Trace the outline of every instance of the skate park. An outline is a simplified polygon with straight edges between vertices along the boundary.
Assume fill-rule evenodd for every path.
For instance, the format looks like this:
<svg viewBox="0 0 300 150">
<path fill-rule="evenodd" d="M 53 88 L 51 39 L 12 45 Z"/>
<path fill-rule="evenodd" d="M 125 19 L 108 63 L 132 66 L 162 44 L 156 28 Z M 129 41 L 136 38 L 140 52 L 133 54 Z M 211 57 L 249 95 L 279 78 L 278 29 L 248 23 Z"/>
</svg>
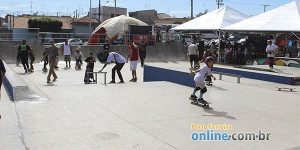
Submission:
<svg viewBox="0 0 300 150">
<path fill-rule="evenodd" d="M 299 149 L 300 120 L 299 115 L 299 85 L 292 85 L 265 81 L 242 77 L 239 84 L 235 77 L 224 75 L 221 81 L 216 73 L 217 79 L 205 94 L 204 98 L 211 103 L 209 109 L 190 104 L 189 96 L 194 88 L 190 85 L 185 85 L 167 80 L 175 76 L 172 71 L 188 74 L 189 63 L 185 60 L 175 61 L 176 59 L 187 57 L 181 55 L 181 49 L 176 49 L 171 60 L 165 58 L 161 60 L 157 57 L 166 55 L 161 51 L 149 51 L 145 68 L 139 67 L 137 71 L 138 83 L 128 83 L 131 75 L 128 63 L 124 66 L 122 73 L 126 84 L 103 84 L 104 76 L 98 75 L 98 84 L 83 84 L 84 70 L 76 71 L 73 67 L 76 62 L 72 62 L 72 69 L 65 69 L 64 61 L 60 61 L 57 73 L 59 78 L 56 83 L 46 84 L 46 74 L 42 72 L 42 63 L 35 63 L 35 73 L 24 75 L 22 67 L 18 67 L 14 64 L 6 64 L 16 77 L 11 78 L 8 73 L 8 80 L 21 80 L 13 84 L 19 84 L 22 80 L 22 85 L 30 89 L 30 93 L 22 93 L 18 100 L 12 101 L 8 90 L 2 90 L 2 98 L 0 107 L 2 117 L 0 128 L 2 149 L 196 149 L 203 147 L 214 149 L 281 149 L 290 150 Z M 271 134 L 269 141 L 192 141 L 192 133 L 201 131 L 190 128 L 192 124 L 211 124 L 225 124 L 233 126 L 231 130 L 225 130 L 229 133 L 240 132 L 256 132 L 260 130 Z M 171 73 L 160 72 L 161 79 L 157 79 L 152 71 L 147 71 L 148 67 L 170 69 Z M 298 74 L 299 68 L 288 68 L 289 72 L 282 69 L 280 76 L 293 77 Z M 276 87 L 289 87 L 296 88 L 295 92 L 283 91 L 277 91 Z M 108 82 L 111 76 L 111 70 L 112 64 L 105 69 Z M 214 68 L 225 68 L 234 69 L 232 67 L 215 64 Z M 245 71 L 274 75 L 275 73 L 247 70 Z M 186 75 L 179 77 L 187 84 L 192 77 L 185 79 Z M 102 66 L 98 61 L 95 66 L 95 70 L 100 70 Z M 280 67 L 274 67 L 280 71 Z M 148 81 L 143 83 L 144 79 Z"/>
<path fill-rule="evenodd" d="M 280 150 L 300 150 L 300 100 L 300 78 L 299 57 L 294 54 L 299 49 L 299 12 L 300 4 L 295 1 L 262 14 L 251 17 L 225 6 L 191 20 L 187 30 L 185 23 L 174 28 L 181 28 L 177 31 L 190 30 L 184 36 L 190 36 L 189 45 L 194 43 L 193 38 L 197 38 L 199 51 L 206 52 L 213 50 L 210 46 L 205 47 L 202 32 L 208 30 L 217 36 L 209 42 L 218 41 L 218 43 L 210 44 L 218 47 L 214 53 L 218 54 L 211 70 L 216 79 L 206 86 L 207 90 L 204 95 L 198 91 L 196 95 L 208 101 L 209 106 L 204 106 L 196 103 L 192 104 L 190 99 L 192 92 L 196 90 L 194 76 L 190 75 L 191 71 L 197 70 L 191 66 L 189 61 L 187 40 L 170 41 L 166 40 L 150 41 L 146 48 L 147 54 L 144 68 L 138 61 L 137 76 L 137 82 L 130 82 L 133 72 L 130 71 L 130 63 L 126 63 L 121 72 L 126 83 L 118 83 L 119 79 L 116 74 L 116 84 L 110 83 L 112 76 L 112 68 L 118 64 L 111 63 L 102 72 L 97 74 L 97 82 L 85 83 L 85 75 L 88 68 L 87 63 L 83 63 L 82 70 L 75 70 L 75 56 L 71 56 L 71 68 L 66 66 L 63 50 L 59 51 L 59 57 L 58 69 L 54 69 L 59 80 L 49 82 L 47 78 L 48 72 L 43 69 L 42 55 L 49 43 L 44 43 L 41 36 L 44 32 L 39 33 L 40 39 L 32 32 L 33 38 L 27 43 L 35 50 L 34 72 L 27 73 L 26 69 L 16 64 L 17 48 L 23 41 L 12 39 L 4 41 L 0 40 L 0 57 L 4 62 L 6 73 L 1 91 L 0 112 L 0 150 L 50 150 L 63 149 L 80 150 L 84 149 L 93 150 L 125 150 L 129 149 L 148 150 L 192 150 L 196 149 L 229 150 L 234 149 L 257 150 L 265 149 Z M 84 60 L 92 53 L 96 55 L 104 51 L 105 46 L 99 41 L 105 29 L 100 27 L 106 25 L 100 24 L 92 33 L 91 26 L 91 12 L 89 26 L 87 45 L 80 45 Z M 279 55 L 271 60 L 267 49 L 271 40 L 280 44 L 283 52 L 283 48 L 296 48 L 291 55 Z M 238 53 L 243 53 L 243 64 L 229 62 L 222 53 L 229 49 L 238 49 Z M 126 58 L 129 54 L 129 42 L 119 45 L 110 45 L 110 51 L 119 53 Z M 104 66 L 99 57 L 94 66 L 94 72 L 98 71 Z M 68 34 L 64 37 L 59 32 L 55 44 L 69 37 L 78 35 Z M 131 34 L 126 29 L 118 33 L 113 32 L 113 36 L 122 32 L 125 38 L 129 38 Z M 253 37 L 260 40 L 261 44 L 253 45 Z M 143 36 L 137 35 L 138 42 L 143 43 Z M 244 50 L 237 48 L 243 44 L 247 45 Z M 209 64 L 205 61 L 200 64 L 200 68 Z M 237 38 L 229 38 L 237 34 L 242 35 Z M 270 60 L 274 62 L 274 67 L 269 66 Z M 246 24 L 247 29 L 241 28 L 241 24 Z M 234 43 L 244 39 L 244 43 Z M 226 44 L 233 43 L 232 48 Z M 73 45 L 73 50 L 78 47 Z M 95 41 L 95 45 L 89 41 Z"/>
</svg>

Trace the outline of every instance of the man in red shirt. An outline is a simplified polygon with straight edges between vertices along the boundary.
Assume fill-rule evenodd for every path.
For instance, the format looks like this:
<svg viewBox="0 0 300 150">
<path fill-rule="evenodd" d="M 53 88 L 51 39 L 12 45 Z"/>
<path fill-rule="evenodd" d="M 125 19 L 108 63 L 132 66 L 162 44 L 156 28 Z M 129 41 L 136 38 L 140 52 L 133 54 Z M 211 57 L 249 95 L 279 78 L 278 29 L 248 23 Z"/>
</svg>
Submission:
<svg viewBox="0 0 300 150">
<path fill-rule="evenodd" d="M 130 57 L 130 69 L 132 72 L 132 80 L 131 78 L 130 82 L 135 82 L 137 81 L 136 68 L 137 70 L 138 56 L 139 56 L 138 51 L 138 47 L 139 46 L 135 45 L 136 44 L 132 41 L 131 40 L 128 52 L 128 56 L 126 61 L 128 64 L 128 60 Z"/>
</svg>

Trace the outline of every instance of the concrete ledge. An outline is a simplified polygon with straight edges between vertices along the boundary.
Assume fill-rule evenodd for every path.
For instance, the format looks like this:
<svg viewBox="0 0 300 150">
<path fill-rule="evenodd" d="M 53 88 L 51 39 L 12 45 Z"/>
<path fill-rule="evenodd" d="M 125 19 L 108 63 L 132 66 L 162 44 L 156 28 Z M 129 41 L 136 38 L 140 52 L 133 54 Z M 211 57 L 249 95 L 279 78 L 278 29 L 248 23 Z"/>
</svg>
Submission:
<svg viewBox="0 0 300 150">
<path fill-rule="evenodd" d="M 191 76 L 190 76 L 188 72 L 179 71 L 150 66 L 145 65 L 144 68 L 144 82 L 161 81 L 166 81 L 183 85 L 193 87 L 195 86 L 193 78 L 195 77 Z M 276 75 L 266 74 L 254 72 L 249 72 L 241 70 L 236 70 L 225 68 L 214 67 L 212 72 L 218 72 L 230 74 L 238 75 L 244 78 L 248 78 L 253 79 L 265 81 L 279 83 L 284 84 L 293 85 L 297 84 L 299 79 L 295 77 L 288 77 Z"/>
<path fill-rule="evenodd" d="M 144 65 L 144 82 L 161 81 L 166 81 L 183 85 L 191 87 L 194 87 L 195 85 L 194 80 L 194 76 L 190 76 L 189 73 L 185 72 L 183 72 L 167 69 L 156 67 Z"/>
<path fill-rule="evenodd" d="M 30 89 L 27 85 L 21 78 L 17 73 L 15 73 L 4 61 L 4 65 L 6 69 L 6 76 L 3 81 L 3 84 L 6 89 L 9 96 L 12 101 L 27 100 L 31 100 L 34 98 L 38 97 L 34 92 L 30 90 Z"/>
</svg>

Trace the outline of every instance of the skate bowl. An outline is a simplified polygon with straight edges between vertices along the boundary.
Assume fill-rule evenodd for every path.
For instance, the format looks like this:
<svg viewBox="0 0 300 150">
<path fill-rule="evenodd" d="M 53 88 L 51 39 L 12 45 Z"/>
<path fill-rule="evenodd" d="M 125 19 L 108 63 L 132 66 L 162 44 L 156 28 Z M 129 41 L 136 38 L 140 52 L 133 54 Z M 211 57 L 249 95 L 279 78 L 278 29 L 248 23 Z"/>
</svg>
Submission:
<svg viewBox="0 0 300 150">
<path fill-rule="evenodd" d="M 15 72 L 4 62 L 4 63 L 6 70 L 6 76 L 3 81 L 3 84 L 9 96 L 12 101 L 28 101 L 39 100 L 41 97 L 32 91 L 26 83 L 21 79 L 20 75 Z"/>
<path fill-rule="evenodd" d="M 184 49 L 184 47 L 182 43 L 155 43 L 154 45 L 150 45 L 146 47 L 147 54 L 145 62 L 171 62 L 187 60 L 186 53 Z M 5 62 L 9 64 L 16 63 L 17 51 L 17 49 L 18 45 L 22 44 L 21 42 L 13 41 L 0 41 L 0 51 L 1 55 L 0 58 L 4 60 Z M 27 42 L 27 44 L 31 46 L 35 53 L 35 58 L 36 56 L 35 62 L 39 62 L 42 58 L 43 53 L 46 47 L 50 47 L 48 46 L 42 45 L 42 43 L 38 42 Z M 103 46 L 99 45 L 101 46 L 81 46 L 84 60 L 87 56 L 88 57 L 90 52 L 93 52 L 95 55 L 101 52 L 103 52 Z M 128 45 L 111 45 L 110 50 L 111 51 L 116 52 L 120 54 L 124 57 L 126 58 L 128 54 Z M 62 61 L 64 60 L 63 53 L 64 52 L 60 51 L 60 60 Z M 77 47 L 78 46 L 72 46 L 73 52 L 74 52 Z M 72 56 L 71 59 L 74 60 L 74 56 Z"/>
</svg>

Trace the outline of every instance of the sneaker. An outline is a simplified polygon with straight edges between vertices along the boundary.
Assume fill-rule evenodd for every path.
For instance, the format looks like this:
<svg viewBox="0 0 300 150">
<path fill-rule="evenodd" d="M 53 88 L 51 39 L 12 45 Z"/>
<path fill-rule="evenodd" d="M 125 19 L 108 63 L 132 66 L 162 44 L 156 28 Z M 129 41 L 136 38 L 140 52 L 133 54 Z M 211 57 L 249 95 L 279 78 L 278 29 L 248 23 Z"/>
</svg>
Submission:
<svg viewBox="0 0 300 150">
<path fill-rule="evenodd" d="M 120 81 L 119 83 L 124 83 L 124 81 Z"/>
<path fill-rule="evenodd" d="M 191 95 L 189 99 L 192 100 L 197 100 L 198 97 L 194 95 Z"/>
<path fill-rule="evenodd" d="M 198 102 L 198 103 L 207 104 L 207 100 L 206 102 L 203 98 L 200 99 L 199 97 Z"/>
<path fill-rule="evenodd" d="M 130 80 L 128 81 L 130 82 L 134 82 L 135 79 L 134 78 Z"/>
<path fill-rule="evenodd" d="M 50 83 L 52 81 L 48 80 L 47 83 Z"/>
<path fill-rule="evenodd" d="M 53 79 L 53 82 L 57 81 L 58 77 L 57 77 Z"/>
<path fill-rule="evenodd" d="M 136 78 L 132 81 L 135 82 L 139 79 Z"/>
<path fill-rule="evenodd" d="M 108 83 L 117 83 L 115 81 L 111 81 Z"/>
</svg>

